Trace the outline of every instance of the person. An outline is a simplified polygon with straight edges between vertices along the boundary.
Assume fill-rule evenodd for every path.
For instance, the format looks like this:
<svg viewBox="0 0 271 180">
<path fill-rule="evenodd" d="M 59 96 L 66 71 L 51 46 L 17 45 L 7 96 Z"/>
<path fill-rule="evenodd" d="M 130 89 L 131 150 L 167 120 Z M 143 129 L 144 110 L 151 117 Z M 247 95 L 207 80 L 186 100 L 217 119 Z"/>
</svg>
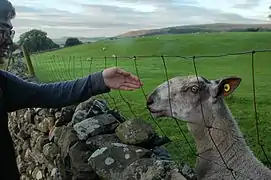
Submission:
<svg viewBox="0 0 271 180">
<path fill-rule="evenodd" d="M 0 179 L 15 180 L 20 180 L 20 175 L 16 161 L 16 156 L 11 136 L 8 127 L 8 113 L 20 109 L 37 107 L 44 108 L 58 108 L 85 101 L 91 97 L 100 94 L 110 92 L 111 89 L 126 90 L 132 90 L 140 88 L 143 84 L 138 77 L 117 67 L 111 67 L 79 79 L 62 82 L 49 83 L 45 84 L 37 84 L 28 82 L 4 70 L 0 70 L 0 126 L 1 150 L 0 154 L 2 157 L 0 161 L 2 165 L 0 175 Z M 8 55 L 13 42 L 12 38 L 13 32 L 13 27 L 11 21 L 16 15 L 15 9 L 11 2 L 7 0 L 0 0 L 0 57 L 4 57 Z"/>
</svg>

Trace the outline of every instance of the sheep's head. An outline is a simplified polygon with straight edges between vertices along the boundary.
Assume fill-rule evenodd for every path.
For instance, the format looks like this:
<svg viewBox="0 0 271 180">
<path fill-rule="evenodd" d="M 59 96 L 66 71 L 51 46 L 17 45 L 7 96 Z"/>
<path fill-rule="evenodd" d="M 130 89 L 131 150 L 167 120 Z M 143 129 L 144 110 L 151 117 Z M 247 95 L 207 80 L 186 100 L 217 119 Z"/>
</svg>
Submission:
<svg viewBox="0 0 271 180">
<path fill-rule="evenodd" d="M 150 111 L 154 117 L 172 117 L 183 120 L 192 122 L 193 121 L 198 121 L 202 120 L 202 113 L 201 109 L 203 106 L 204 110 L 211 111 L 212 107 L 215 103 L 219 103 L 224 97 L 229 95 L 237 88 L 241 81 L 241 79 L 237 77 L 230 77 L 221 79 L 213 80 L 208 80 L 203 77 L 189 76 L 184 77 L 175 77 L 163 83 L 156 88 L 154 90 L 148 97 L 147 102 L 147 106 Z M 171 102 L 171 107 L 169 103 L 169 102 Z"/>
</svg>

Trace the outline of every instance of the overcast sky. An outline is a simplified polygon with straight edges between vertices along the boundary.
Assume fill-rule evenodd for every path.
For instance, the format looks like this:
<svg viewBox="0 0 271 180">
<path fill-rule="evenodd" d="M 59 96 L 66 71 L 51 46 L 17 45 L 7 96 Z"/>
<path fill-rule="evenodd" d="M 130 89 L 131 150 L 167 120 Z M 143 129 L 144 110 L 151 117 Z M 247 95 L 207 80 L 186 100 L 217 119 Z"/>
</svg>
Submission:
<svg viewBox="0 0 271 180">
<path fill-rule="evenodd" d="M 40 29 L 46 31 L 51 38 L 59 38 L 63 36 L 91 37 L 100 36 L 112 36 L 132 30 L 157 28 L 171 26 L 194 24 L 213 23 L 270 23 L 267 18 L 269 12 L 268 8 L 270 4 L 270 0 L 10 0 L 14 5 L 17 11 L 17 15 L 13 22 L 16 33 L 16 39 L 20 34 L 33 28 Z"/>
</svg>

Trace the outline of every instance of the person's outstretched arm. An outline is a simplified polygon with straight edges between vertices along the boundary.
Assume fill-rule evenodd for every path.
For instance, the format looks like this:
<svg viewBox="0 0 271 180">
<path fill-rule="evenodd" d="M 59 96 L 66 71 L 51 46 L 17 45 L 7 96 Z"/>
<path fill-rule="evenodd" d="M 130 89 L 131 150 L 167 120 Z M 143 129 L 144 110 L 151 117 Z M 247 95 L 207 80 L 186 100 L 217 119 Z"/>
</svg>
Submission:
<svg viewBox="0 0 271 180">
<path fill-rule="evenodd" d="M 5 86 L 3 97 L 4 95 L 5 105 L 8 112 L 15 111 L 19 109 L 35 107 L 48 108 L 55 108 L 67 106 L 76 103 L 82 102 L 88 99 L 92 96 L 100 94 L 109 92 L 111 90 L 105 84 L 102 72 L 97 72 L 86 77 L 79 79 L 71 81 L 60 82 L 56 83 L 40 84 L 31 83 L 21 79 L 15 76 L 8 72 L 4 71 L 0 71 L 1 81 L 4 80 L 4 88 Z"/>
</svg>

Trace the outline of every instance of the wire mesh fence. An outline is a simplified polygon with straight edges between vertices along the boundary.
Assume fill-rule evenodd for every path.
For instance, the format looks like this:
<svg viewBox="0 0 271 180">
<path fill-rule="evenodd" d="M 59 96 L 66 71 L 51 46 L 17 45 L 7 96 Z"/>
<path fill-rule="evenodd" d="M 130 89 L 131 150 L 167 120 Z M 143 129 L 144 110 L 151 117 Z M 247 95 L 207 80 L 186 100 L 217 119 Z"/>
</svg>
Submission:
<svg viewBox="0 0 271 180">
<path fill-rule="evenodd" d="M 269 63 L 268 58 L 268 54 L 270 55 L 271 49 L 250 51 L 215 55 L 193 56 L 165 56 L 161 55 L 149 56 L 119 56 L 115 55 L 102 57 L 79 57 L 67 55 L 34 55 L 32 58 L 36 73 L 39 79 L 44 82 L 53 82 L 77 79 L 108 67 L 115 66 L 123 68 L 135 74 L 144 82 L 144 86 L 139 90 L 135 92 L 112 91 L 107 94 L 102 94 L 101 97 L 107 100 L 111 106 L 127 116 L 134 118 L 142 118 L 147 120 L 153 124 L 157 130 L 165 136 L 170 137 L 173 143 L 169 146 L 176 158 L 182 161 L 194 162 L 195 156 L 215 164 L 224 167 L 230 172 L 233 179 L 239 179 L 235 177 L 241 176 L 246 179 L 253 179 L 240 171 L 231 167 L 224 158 L 213 138 L 210 132 L 211 128 L 223 131 L 224 130 L 205 124 L 209 136 L 223 163 L 219 163 L 205 158 L 196 152 L 193 138 L 189 134 L 184 122 L 173 117 L 175 124 L 167 118 L 162 120 L 154 118 L 145 106 L 148 92 L 164 81 L 168 82 L 171 77 L 183 75 L 196 75 L 197 80 L 199 76 L 208 76 L 211 78 L 217 78 L 234 75 L 241 77 L 243 84 L 238 92 L 226 99 L 229 106 L 241 127 L 241 130 L 244 134 L 246 140 L 257 156 L 266 166 L 271 167 L 270 159 L 271 151 L 270 142 L 267 133 L 270 132 L 269 111 L 266 109 L 271 108 L 271 99 L 268 95 L 268 78 L 271 74 L 269 74 L 268 67 Z M 202 116 L 205 122 L 203 111 L 201 108 Z M 170 87 L 167 92 L 170 93 Z M 237 139 L 244 137 L 235 137 Z"/>
</svg>

